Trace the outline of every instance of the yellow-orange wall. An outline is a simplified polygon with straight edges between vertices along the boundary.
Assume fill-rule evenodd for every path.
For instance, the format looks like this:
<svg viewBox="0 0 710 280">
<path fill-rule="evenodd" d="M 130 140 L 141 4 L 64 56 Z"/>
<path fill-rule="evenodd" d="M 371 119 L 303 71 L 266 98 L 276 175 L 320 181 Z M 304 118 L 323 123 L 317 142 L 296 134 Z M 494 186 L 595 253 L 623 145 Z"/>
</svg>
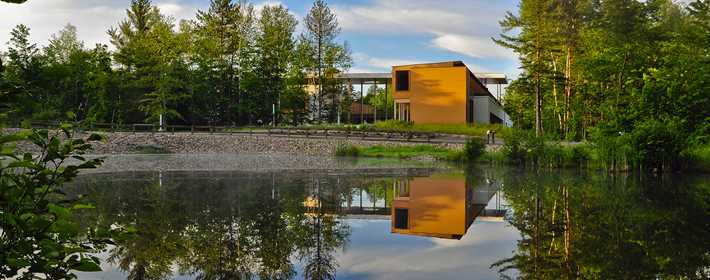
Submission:
<svg viewBox="0 0 710 280">
<path fill-rule="evenodd" d="M 450 238 L 456 235 L 463 235 L 466 231 L 466 179 L 462 176 L 458 177 L 419 177 L 415 178 L 410 181 L 410 194 L 409 199 L 402 200 L 398 199 L 393 200 L 392 205 L 393 216 L 391 229 L 393 233 L 397 233 L 444 237 Z M 404 208 L 409 209 L 409 230 L 397 229 L 394 226 L 394 208 Z"/>
<path fill-rule="evenodd" d="M 466 67 L 428 67 L 406 66 L 393 67 L 393 85 L 397 84 L 395 72 L 402 70 L 410 70 L 410 84 L 409 91 L 394 91 L 393 96 L 395 100 L 409 100 L 410 104 L 410 112 L 411 121 L 415 123 L 466 123 L 466 107 L 467 93 L 469 86 L 469 81 Z"/>
</svg>

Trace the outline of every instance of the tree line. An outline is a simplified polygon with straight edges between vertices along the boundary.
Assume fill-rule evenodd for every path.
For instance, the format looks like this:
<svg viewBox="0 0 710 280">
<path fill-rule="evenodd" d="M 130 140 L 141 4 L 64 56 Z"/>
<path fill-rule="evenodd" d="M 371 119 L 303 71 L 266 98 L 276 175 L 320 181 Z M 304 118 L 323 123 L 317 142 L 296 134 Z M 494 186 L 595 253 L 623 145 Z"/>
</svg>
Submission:
<svg viewBox="0 0 710 280">
<path fill-rule="evenodd" d="M 348 70 L 352 62 L 348 45 L 338 41 L 339 29 L 337 18 L 324 0 L 316 0 L 303 20 L 304 32 L 296 35 L 297 18 L 285 7 L 280 5 L 266 6 L 259 11 L 247 0 L 212 0 L 207 10 L 198 12 L 194 19 L 178 21 L 165 15 L 149 0 L 132 0 L 125 19 L 107 31 L 112 48 L 102 43 L 89 49 L 77 36 L 76 28 L 69 24 L 50 38 L 47 46 L 41 47 L 29 40 L 30 29 L 22 24 L 13 28 L 6 52 L 0 52 L 0 105 L 3 119 L 17 122 L 24 120 L 72 120 L 90 123 L 157 123 L 160 118 L 170 123 L 239 125 L 275 122 L 300 123 L 306 121 L 332 121 L 338 112 L 346 111 L 353 97 L 334 77 Z M 316 93 L 312 99 L 307 92 L 307 84 L 314 85 Z"/>
<path fill-rule="evenodd" d="M 494 41 L 519 53 L 523 72 L 520 77 L 511 83 L 504 100 L 506 109 L 516 127 L 534 130 L 538 136 L 544 135 L 549 138 L 573 140 L 591 140 L 613 155 L 629 152 L 641 162 L 666 163 L 675 161 L 690 147 L 707 144 L 710 133 L 710 0 L 696 0 L 684 5 L 670 0 L 605 0 L 521 0 L 517 14 L 509 12 L 500 23 L 505 32 Z"/>
</svg>

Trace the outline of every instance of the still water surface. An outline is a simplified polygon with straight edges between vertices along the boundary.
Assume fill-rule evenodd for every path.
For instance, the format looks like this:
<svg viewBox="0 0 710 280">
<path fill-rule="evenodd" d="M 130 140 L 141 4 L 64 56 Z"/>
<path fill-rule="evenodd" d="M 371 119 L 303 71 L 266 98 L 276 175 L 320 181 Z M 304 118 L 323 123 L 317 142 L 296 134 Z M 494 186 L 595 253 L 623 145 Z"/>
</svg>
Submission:
<svg viewBox="0 0 710 280">
<path fill-rule="evenodd" d="M 68 190 L 71 194 L 84 194 L 97 208 L 83 213 L 80 221 L 86 225 L 109 225 L 135 228 L 136 232 L 98 255 L 104 260 L 102 273 L 79 273 L 80 279 L 452 279 L 492 279 L 522 277 L 532 279 L 674 279 L 681 277 L 704 279 L 710 276 L 710 187 L 706 177 L 690 176 L 662 178 L 610 177 L 605 175 L 557 172 L 537 173 L 485 168 L 440 171 L 419 169 L 393 175 L 359 174 L 353 171 L 341 172 L 126 172 L 84 175 Z"/>
</svg>

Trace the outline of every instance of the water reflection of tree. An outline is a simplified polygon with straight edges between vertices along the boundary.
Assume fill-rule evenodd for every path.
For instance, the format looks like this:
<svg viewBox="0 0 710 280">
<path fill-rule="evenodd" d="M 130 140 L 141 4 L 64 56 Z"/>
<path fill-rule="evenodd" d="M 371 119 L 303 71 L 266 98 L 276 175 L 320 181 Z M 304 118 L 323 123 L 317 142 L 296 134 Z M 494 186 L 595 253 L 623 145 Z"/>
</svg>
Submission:
<svg viewBox="0 0 710 280">
<path fill-rule="evenodd" d="M 158 183 L 151 180 L 140 182 L 140 187 L 134 188 L 127 188 L 119 187 L 124 182 L 95 182 L 102 188 L 96 188 L 90 192 L 97 194 L 93 204 L 97 206 L 96 212 L 85 213 L 81 220 L 85 223 L 96 223 L 105 226 L 117 225 L 139 229 L 141 234 L 133 235 L 129 238 L 117 240 L 117 245 L 109 249 L 107 260 L 128 273 L 128 279 L 168 279 L 172 274 L 171 267 L 173 260 L 185 250 L 180 232 L 172 229 L 183 227 L 185 221 L 181 215 L 172 214 L 180 207 L 179 202 L 172 198 L 167 196 Z"/>
<path fill-rule="evenodd" d="M 710 241 L 707 237 L 710 233 L 710 188 L 706 180 L 686 178 L 662 178 L 614 177 L 553 174 L 537 175 L 533 174 L 517 175 L 506 176 L 505 195 L 514 212 L 509 222 L 521 232 L 522 239 L 514 256 L 495 264 L 503 271 L 512 268 L 518 269 L 522 279 L 663 279 L 671 278 L 707 279 L 710 266 Z"/>
<path fill-rule="evenodd" d="M 331 178 L 327 179 L 282 178 L 262 176 L 226 178 L 164 178 L 162 184 L 144 175 L 133 180 L 118 182 L 110 178 L 83 180 L 83 185 L 76 191 L 91 193 L 90 198 L 97 207 L 96 213 L 86 215 L 87 223 L 102 223 L 134 227 L 137 233 L 130 238 L 120 241 L 110 253 L 109 260 L 128 273 L 130 279 L 166 279 L 172 275 L 172 268 L 177 264 L 181 273 L 194 275 L 199 279 L 289 279 L 297 275 L 291 257 L 298 257 L 305 263 L 304 274 L 309 279 L 333 279 L 337 266 L 334 253 L 345 246 L 349 233 L 348 227 L 338 219 L 339 205 L 351 186 Z M 311 210 L 303 203 L 310 197 L 322 202 Z M 313 189 L 313 182 L 324 183 L 321 187 Z M 89 190 L 95 184 L 103 187 Z"/>
<path fill-rule="evenodd" d="M 328 187 L 328 181 L 315 178 L 309 192 L 315 203 L 309 206 L 309 218 L 302 222 L 306 231 L 302 231 L 303 242 L 299 250 L 300 258 L 305 264 L 303 273 L 305 279 L 314 279 L 318 280 L 327 279 L 335 279 L 336 271 L 338 266 L 334 254 L 337 249 L 344 246 L 350 233 L 347 225 L 336 219 L 337 211 L 332 210 L 340 208 L 342 194 L 351 192 L 342 192 L 348 188 L 341 189 L 342 185 L 338 184 Z"/>
</svg>

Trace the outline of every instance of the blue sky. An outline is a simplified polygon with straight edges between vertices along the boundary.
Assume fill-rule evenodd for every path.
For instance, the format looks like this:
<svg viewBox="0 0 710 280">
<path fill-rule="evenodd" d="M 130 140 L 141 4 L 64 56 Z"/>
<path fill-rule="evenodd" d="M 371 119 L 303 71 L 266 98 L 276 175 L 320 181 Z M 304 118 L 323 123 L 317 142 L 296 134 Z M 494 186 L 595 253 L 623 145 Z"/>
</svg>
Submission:
<svg viewBox="0 0 710 280">
<path fill-rule="evenodd" d="M 337 14 L 342 30 L 339 40 L 349 42 L 355 63 L 350 72 L 386 72 L 391 65 L 454 60 L 462 60 L 475 72 L 491 72 L 504 73 L 513 78 L 519 73 L 517 57 L 512 52 L 494 44 L 491 39 L 500 33 L 498 22 L 507 11 L 516 11 L 518 0 L 329 0 L 329 4 Z M 107 29 L 123 19 L 130 0 L 30 0 L 24 5 L 0 4 L 0 35 L 1 49 L 5 49 L 10 30 L 17 24 L 24 23 L 30 27 L 33 41 L 43 45 L 49 37 L 68 22 L 76 26 L 80 37 L 89 47 L 96 43 L 108 43 Z M 197 10 L 205 10 L 209 4 L 209 0 L 153 0 L 163 13 L 171 15 L 178 19 L 192 19 Z M 312 2 L 308 0 L 252 0 L 256 6 L 281 4 L 288 7 L 300 21 L 306 13 Z"/>
</svg>

